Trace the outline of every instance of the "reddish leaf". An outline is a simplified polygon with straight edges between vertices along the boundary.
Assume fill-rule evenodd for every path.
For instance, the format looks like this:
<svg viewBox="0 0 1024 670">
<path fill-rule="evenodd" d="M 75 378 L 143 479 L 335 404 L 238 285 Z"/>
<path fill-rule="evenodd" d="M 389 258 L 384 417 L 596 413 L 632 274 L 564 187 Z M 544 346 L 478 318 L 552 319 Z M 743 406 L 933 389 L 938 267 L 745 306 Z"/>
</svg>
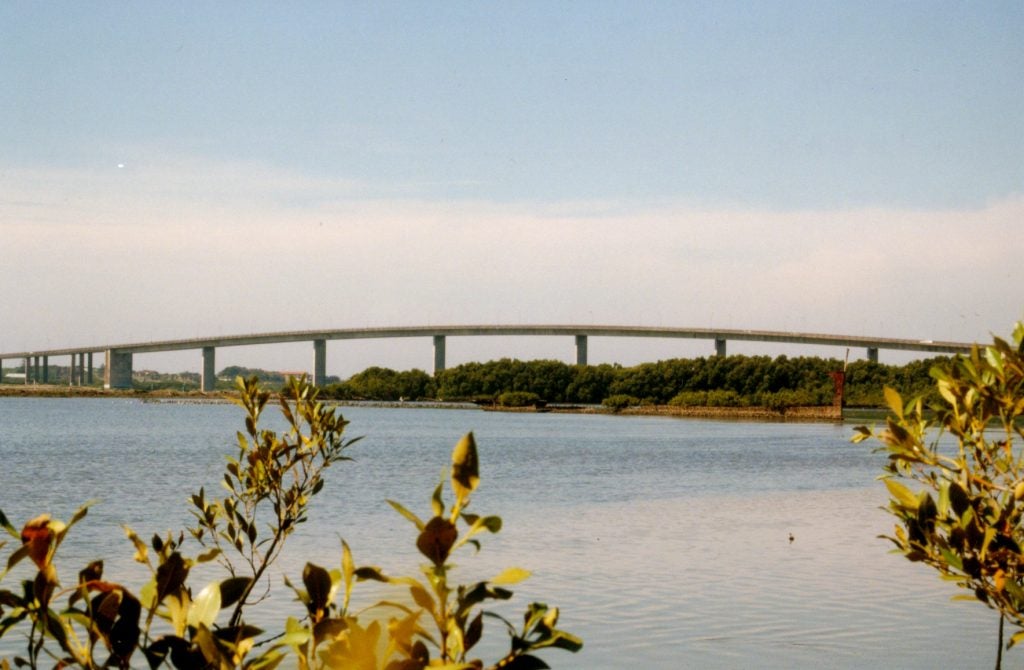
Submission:
<svg viewBox="0 0 1024 670">
<path fill-rule="evenodd" d="M 436 565 L 442 565 L 447 558 L 449 553 L 457 538 L 457 529 L 452 523 L 445 519 L 435 516 L 426 525 L 417 539 L 417 549 Z"/>
</svg>

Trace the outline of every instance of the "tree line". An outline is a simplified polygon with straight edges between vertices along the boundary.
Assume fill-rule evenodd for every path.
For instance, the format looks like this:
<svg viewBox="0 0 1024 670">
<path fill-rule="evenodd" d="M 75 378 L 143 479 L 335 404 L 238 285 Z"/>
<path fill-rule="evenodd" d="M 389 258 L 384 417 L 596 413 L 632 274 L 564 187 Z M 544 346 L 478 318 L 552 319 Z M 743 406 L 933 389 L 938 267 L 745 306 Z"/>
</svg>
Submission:
<svg viewBox="0 0 1024 670">
<path fill-rule="evenodd" d="M 467 363 L 448 368 L 434 377 L 422 370 L 398 371 L 382 367 L 370 367 L 346 380 L 324 386 L 323 397 L 347 400 L 374 400 L 387 401 L 427 399 L 474 401 L 492 401 L 507 393 L 531 394 L 550 403 L 589 404 L 658 404 L 736 406 L 765 406 L 826 405 L 832 403 L 833 383 L 829 373 L 843 369 L 845 363 L 834 358 L 732 355 L 684 359 L 672 359 L 626 367 L 617 364 L 573 365 L 553 360 L 525 361 L 507 358 L 493 361 Z M 937 362 L 948 361 L 948 357 L 934 357 L 897 366 L 857 360 L 847 365 L 845 395 L 848 406 L 884 406 L 883 386 L 899 387 L 909 394 L 929 392 L 934 386 L 928 372 Z"/>
</svg>

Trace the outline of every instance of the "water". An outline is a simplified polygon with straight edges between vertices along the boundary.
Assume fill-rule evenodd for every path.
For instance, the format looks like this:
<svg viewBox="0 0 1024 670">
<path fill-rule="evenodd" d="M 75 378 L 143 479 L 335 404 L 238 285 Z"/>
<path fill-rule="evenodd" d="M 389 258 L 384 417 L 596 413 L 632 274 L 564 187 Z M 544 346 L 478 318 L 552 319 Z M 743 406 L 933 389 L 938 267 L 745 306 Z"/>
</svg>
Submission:
<svg viewBox="0 0 1024 670">
<path fill-rule="evenodd" d="M 754 423 L 584 415 L 487 413 L 476 411 L 344 407 L 351 435 L 367 436 L 351 449 L 356 461 L 331 468 L 324 493 L 315 500 L 310 522 L 295 535 L 278 571 L 298 580 L 305 560 L 336 568 L 340 559 L 340 536 L 352 546 L 357 563 L 378 565 L 392 574 L 416 574 L 420 560 L 413 547 L 414 529 L 382 501 L 394 498 L 424 517 L 429 516 L 429 499 L 458 437 L 472 428 L 480 447 L 482 483 L 470 511 L 501 515 L 506 523 L 500 535 L 484 537 L 483 551 L 457 559 L 463 580 L 486 578 L 513 564 L 533 570 L 532 578 L 516 586 L 513 606 L 498 609 L 513 621 L 529 601 L 541 600 L 562 608 L 561 627 L 585 638 L 581 653 L 549 652 L 544 658 L 558 668 L 877 668 L 992 667 L 995 656 L 996 616 L 976 603 L 949 602 L 956 591 L 927 569 L 891 555 L 877 535 L 891 530 L 883 487 L 875 481 L 883 458 L 849 442 L 849 425 Z M 138 588 L 144 579 L 119 526 L 127 523 L 144 537 L 189 523 L 187 497 L 201 485 L 214 492 L 243 414 L 234 405 L 150 403 L 121 399 L 4 399 L 0 399 L 0 506 L 16 525 L 44 511 L 66 520 L 85 499 L 101 498 L 61 549 L 62 576 L 67 580 L 89 559 L 107 557 L 107 576 Z M 260 621 L 274 625 L 300 610 L 286 597 L 278 597 L 253 614 Z M 494 627 L 486 649 L 491 659 L 503 641 Z M 381 595 L 368 589 L 356 594 L 357 604 L 371 604 Z M 0 652 L 12 654 L 11 640 L 3 639 Z"/>
</svg>

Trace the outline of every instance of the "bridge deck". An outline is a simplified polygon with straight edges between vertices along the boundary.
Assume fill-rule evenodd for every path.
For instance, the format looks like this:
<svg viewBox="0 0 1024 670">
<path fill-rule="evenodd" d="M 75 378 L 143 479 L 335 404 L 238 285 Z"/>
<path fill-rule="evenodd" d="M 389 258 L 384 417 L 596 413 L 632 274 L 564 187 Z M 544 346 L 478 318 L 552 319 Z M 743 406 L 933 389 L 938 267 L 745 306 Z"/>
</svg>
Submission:
<svg viewBox="0 0 1024 670">
<path fill-rule="evenodd" d="M 423 326 L 291 331 L 98 345 L 0 353 L 0 359 L 13 359 L 40 356 L 56 356 L 108 351 L 131 353 L 148 353 L 195 349 L 328 340 L 447 336 L 571 336 L 681 338 L 732 341 L 751 341 L 858 347 L 873 349 L 900 350 L 942 353 L 967 353 L 972 343 L 774 331 L 727 329 L 576 325 L 450 325 L 446 326 Z"/>
</svg>

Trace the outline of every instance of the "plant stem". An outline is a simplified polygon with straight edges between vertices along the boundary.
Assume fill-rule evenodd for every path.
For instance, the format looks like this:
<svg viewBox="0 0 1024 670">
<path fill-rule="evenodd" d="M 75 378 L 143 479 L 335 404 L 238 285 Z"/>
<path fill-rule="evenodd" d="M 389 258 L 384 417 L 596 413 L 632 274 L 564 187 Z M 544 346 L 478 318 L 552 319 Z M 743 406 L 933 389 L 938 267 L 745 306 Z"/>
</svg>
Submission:
<svg viewBox="0 0 1024 670">
<path fill-rule="evenodd" d="M 1000 612 L 998 643 L 995 670 L 1001 670 L 1001 665 L 1003 645 L 1005 616 Z"/>
</svg>

